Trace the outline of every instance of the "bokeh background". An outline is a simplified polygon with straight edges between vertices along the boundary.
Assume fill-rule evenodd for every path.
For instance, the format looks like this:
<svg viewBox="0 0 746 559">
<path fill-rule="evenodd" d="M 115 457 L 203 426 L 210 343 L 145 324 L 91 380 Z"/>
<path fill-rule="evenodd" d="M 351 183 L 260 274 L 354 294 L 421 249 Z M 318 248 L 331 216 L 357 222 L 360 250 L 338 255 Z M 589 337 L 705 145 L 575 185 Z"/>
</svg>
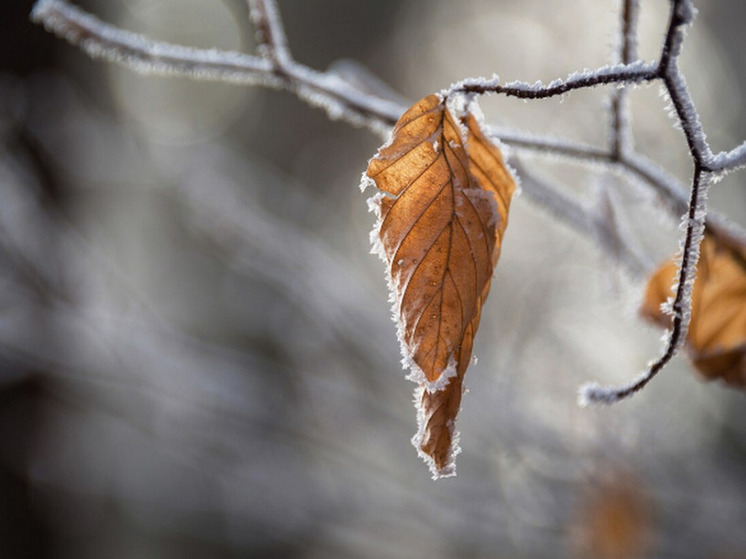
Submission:
<svg viewBox="0 0 746 559">
<path fill-rule="evenodd" d="M 484 314 L 458 426 L 463 436 L 457 477 L 434 482 L 408 441 L 416 429 L 411 384 L 404 379 L 380 261 L 369 254 L 368 233 L 374 221 L 358 188 L 360 174 L 381 141 L 369 132 L 334 121 L 285 92 L 141 75 L 88 57 L 28 22 L 31 1 L 3 0 L 0 36 L 0 558 L 269 557 L 472 558 L 746 558 L 746 417 L 743 394 L 701 381 L 681 357 L 636 398 L 610 408 L 579 409 L 576 388 L 587 380 L 621 384 L 637 374 L 659 350 L 661 333 L 635 316 L 643 284 L 595 244 L 534 206 L 527 195 L 516 198 L 500 264 Z M 366 68 L 410 102 L 465 77 L 498 73 L 503 80 L 548 80 L 609 62 L 617 39 L 618 1 L 279 0 L 292 51 L 301 63 L 363 75 Z M 746 136 L 742 98 L 746 84 L 745 5 L 737 0 L 707 0 L 686 42 L 682 64 L 714 151 L 731 148 Z M 82 0 L 76 3 L 107 21 L 154 38 L 188 45 L 252 51 L 245 4 L 238 0 Z M 643 188 L 600 169 L 535 158 L 521 160 L 533 173 L 580 194 L 589 206 L 605 204 L 652 265 L 676 251 L 676 223 Z M 609 90 L 596 89 L 534 104 L 488 97 L 482 104 L 489 124 L 605 145 Z M 635 88 L 631 96 L 636 147 L 686 182 L 691 166 L 681 134 L 673 128 L 658 85 Z M 657 55 L 667 17 L 668 1 L 644 0 L 640 28 L 640 54 L 650 61 Z M 746 224 L 742 175 L 735 174 L 713 187 L 712 206 Z"/>
</svg>

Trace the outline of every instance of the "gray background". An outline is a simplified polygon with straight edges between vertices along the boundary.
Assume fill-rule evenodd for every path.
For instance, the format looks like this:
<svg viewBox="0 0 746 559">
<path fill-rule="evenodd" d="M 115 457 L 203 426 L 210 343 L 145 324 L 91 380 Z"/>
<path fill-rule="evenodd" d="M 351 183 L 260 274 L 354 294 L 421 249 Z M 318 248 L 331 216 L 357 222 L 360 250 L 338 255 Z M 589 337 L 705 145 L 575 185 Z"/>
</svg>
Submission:
<svg viewBox="0 0 746 559">
<path fill-rule="evenodd" d="M 178 557 L 460 557 L 622 557 L 593 549 L 593 516 L 615 486 L 634 504 L 622 509 L 639 525 L 640 556 L 726 558 L 746 555 L 746 439 L 742 394 L 700 380 L 682 357 L 636 398 L 609 409 L 579 409 L 575 389 L 588 379 L 620 384 L 637 374 L 659 349 L 660 332 L 635 317 L 642 286 L 592 243 L 532 205 L 527 195 L 515 199 L 500 264 L 483 316 L 458 427 L 463 437 L 457 478 L 433 482 L 408 440 L 416 429 L 411 384 L 404 379 L 380 261 L 369 254 L 368 232 L 374 222 L 357 187 L 360 175 L 381 141 L 370 133 L 333 121 L 284 92 L 141 75 L 88 57 L 27 22 L 31 2 L 4 0 L 0 32 L 0 166 L 2 245 L 0 304 L 0 557 Z M 607 63 L 617 39 L 617 1 L 411 1 L 281 0 L 291 48 L 298 60 L 322 70 L 339 59 L 357 60 L 410 102 L 468 76 L 499 74 L 502 80 L 546 81 Z M 741 98 L 746 76 L 742 1 L 707 0 L 687 39 L 682 64 L 713 150 L 730 149 L 746 136 Z M 244 3 L 213 0 L 80 1 L 102 19 L 155 38 L 195 46 L 252 50 Z M 654 263 L 676 251 L 676 224 L 639 188 L 601 169 L 583 169 L 563 161 L 524 160 L 533 171 L 583 195 L 589 205 L 612 199 L 618 218 Z M 605 88 L 533 104 L 488 97 L 482 104 L 488 123 L 603 145 L 606 140 Z M 635 88 L 631 96 L 637 149 L 685 181 L 691 168 L 681 134 L 672 127 L 657 85 Z M 667 1 L 642 1 L 641 57 L 655 59 L 666 22 Z M 712 206 L 746 224 L 741 174 L 735 174 L 713 187 Z"/>
</svg>

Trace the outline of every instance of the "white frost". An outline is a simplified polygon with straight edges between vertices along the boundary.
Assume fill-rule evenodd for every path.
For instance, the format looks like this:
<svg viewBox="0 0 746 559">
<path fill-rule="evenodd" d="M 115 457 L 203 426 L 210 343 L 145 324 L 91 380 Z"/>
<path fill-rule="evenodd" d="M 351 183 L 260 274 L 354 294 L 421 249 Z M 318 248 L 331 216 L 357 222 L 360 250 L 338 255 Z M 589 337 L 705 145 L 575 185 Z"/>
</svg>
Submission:
<svg viewBox="0 0 746 559">
<path fill-rule="evenodd" d="M 405 369 L 409 369 L 411 372 L 406 378 L 411 381 L 416 383 L 421 386 L 430 393 L 438 392 L 446 388 L 451 379 L 457 375 L 457 365 L 453 355 L 449 356 L 449 361 L 447 366 L 435 381 L 428 381 L 424 372 L 415 362 L 408 346 L 404 341 L 403 334 L 403 324 L 401 324 L 401 328 L 398 332 L 402 355 L 403 356 L 401 362 Z M 396 318 L 395 321 L 400 322 Z"/>
<path fill-rule="evenodd" d="M 367 199 L 368 210 L 376 216 L 376 220 L 372 229 L 369 234 L 369 238 L 371 243 L 371 254 L 378 255 L 381 260 L 386 264 L 388 269 L 388 260 L 382 243 L 380 239 L 380 228 L 382 224 L 381 205 L 381 201 L 384 196 L 384 192 L 378 192 Z M 390 292 L 393 292 L 390 279 L 388 285 Z M 387 272 L 387 278 L 391 277 Z"/>
<path fill-rule="evenodd" d="M 480 77 L 472 78 L 468 78 L 454 83 L 448 88 L 439 92 L 443 96 L 451 96 L 453 92 L 462 90 L 466 87 L 481 87 L 487 90 L 496 88 L 499 84 L 499 78 L 497 74 L 493 74 L 491 78 Z"/>
<path fill-rule="evenodd" d="M 238 52 L 213 49 L 200 49 L 149 40 L 141 35 L 123 30 L 106 23 L 78 8 L 60 0 L 42 0 L 35 5 L 30 19 L 44 25 L 46 29 L 73 44 L 77 44 L 90 56 L 121 64 L 139 72 L 173 75 L 185 75 L 200 79 L 218 79 L 222 81 L 278 86 L 281 82 L 269 73 L 271 66 L 269 62 L 258 57 Z"/>
<path fill-rule="evenodd" d="M 361 176 L 361 181 L 359 187 L 362 193 L 369 187 L 376 188 L 375 181 L 366 174 L 368 173 L 364 171 Z M 368 202 L 369 208 L 369 212 L 374 210 L 370 207 L 371 201 L 369 198 Z"/>
</svg>

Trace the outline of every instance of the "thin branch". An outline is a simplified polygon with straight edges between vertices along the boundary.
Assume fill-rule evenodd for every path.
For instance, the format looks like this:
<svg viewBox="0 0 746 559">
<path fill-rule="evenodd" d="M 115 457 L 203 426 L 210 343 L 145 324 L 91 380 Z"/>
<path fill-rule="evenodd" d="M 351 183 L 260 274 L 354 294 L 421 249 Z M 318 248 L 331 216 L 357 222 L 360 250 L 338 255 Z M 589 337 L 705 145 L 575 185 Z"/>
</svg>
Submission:
<svg viewBox="0 0 746 559">
<path fill-rule="evenodd" d="M 611 151 L 590 145 L 561 138 L 522 133 L 505 129 L 489 128 L 491 134 L 514 149 L 525 152 L 537 152 L 546 155 L 563 157 L 581 164 L 592 164 L 606 167 L 644 182 L 654 190 L 667 211 L 678 219 L 688 208 L 688 196 L 678 179 L 642 155 L 632 151 L 617 159 Z M 718 233 L 728 237 L 746 239 L 746 231 L 734 224 L 730 224 Z M 727 220 L 719 215 L 717 221 L 724 224 Z"/>
<path fill-rule="evenodd" d="M 628 397 L 641 389 L 664 367 L 683 345 L 687 337 L 691 310 L 691 295 L 694 283 L 701 241 L 704 236 L 707 192 L 712 181 L 711 171 L 714 157 L 707 141 L 696 108 L 677 64 L 683 42 L 684 28 L 692 23 L 695 11 L 690 0 L 672 0 L 670 20 L 659 63 L 660 76 L 671 99 L 678 121 L 681 125 L 694 163 L 694 173 L 687 213 L 682 224 L 686 231 L 683 241 L 680 267 L 674 301 L 671 309 L 673 324 L 663 353 L 639 379 L 626 386 L 614 389 L 602 388 L 594 384 L 582 387 L 580 397 L 581 403 L 591 403 L 595 402 L 612 403 Z"/>
<path fill-rule="evenodd" d="M 149 40 L 141 35 L 125 31 L 101 21 L 93 16 L 63 0 L 42 0 L 35 5 L 31 15 L 32 21 L 42 24 L 49 31 L 72 44 L 80 46 L 86 53 L 95 58 L 102 58 L 131 68 L 142 73 L 178 75 L 210 80 L 263 85 L 279 88 L 282 84 L 278 77 L 273 75 L 271 63 L 262 58 L 237 52 L 212 49 L 200 49 Z"/>
<path fill-rule="evenodd" d="M 644 387 L 675 356 L 686 340 L 690 320 L 691 306 L 691 295 L 694 283 L 701 241 L 704 236 L 707 192 L 712 181 L 710 176 L 705 174 L 707 162 L 713 158 L 706 140 L 697 112 L 678 66 L 678 61 L 683 41 L 684 27 L 693 22 L 694 10 L 690 0 L 672 0 L 670 19 L 659 63 L 659 76 L 667 90 L 682 128 L 694 162 L 694 172 L 687 211 L 682 224 L 686 232 L 683 241 L 674 301 L 671 309 L 673 324 L 662 354 L 641 376 L 630 384 L 617 388 L 603 388 L 594 383 L 581 388 L 579 399 L 581 404 L 596 403 L 613 403 L 629 397 Z"/>
<path fill-rule="evenodd" d="M 251 20 L 255 27 L 258 51 L 264 57 L 270 60 L 275 67 L 283 67 L 293 60 L 288 46 L 285 32 L 276 3 L 272 0 L 248 0 Z"/>
<path fill-rule="evenodd" d="M 562 157 L 583 164 L 593 164 L 607 167 L 635 179 L 642 181 L 653 189 L 666 210 L 677 219 L 687 211 L 689 202 L 687 193 L 677 178 L 670 174 L 664 169 L 640 154 L 632 150 L 617 160 L 609 150 L 561 138 L 523 133 L 495 127 L 487 127 L 487 133 L 520 152 L 537 152 L 546 155 Z M 712 211 L 708 213 L 707 228 L 719 241 L 734 248 L 746 245 L 746 230 L 721 214 Z"/>
<path fill-rule="evenodd" d="M 708 170 L 713 158 L 711 149 L 707 142 L 696 108 L 689 92 L 684 78 L 678 66 L 678 60 L 682 47 L 685 27 L 691 24 L 694 16 L 694 9 L 690 0 L 672 0 L 672 6 L 669 25 L 659 63 L 659 76 L 663 82 L 669 95 L 678 120 L 681 126 L 694 161 L 703 166 L 704 170 Z"/>
<path fill-rule="evenodd" d="M 619 88 L 612 93 L 611 104 L 611 134 L 610 151 L 613 158 L 618 159 L 625 153 L 631 151 L 632 145 L 632 139 L 630 125 L 630 119 L 626 88 Z M 620 54 L 620 63 L 629 64 L 638 58 L 637 51 L 637 37 L 638 5 L 637 0 L 623 0 Z"/>
<path fill-rule="evenodd" d="M 619 165 L 620 169 L 627 170 L 659 191 L 660 199 L 666 206 L 672 214 L 680 216 L 688 211 L 688 199 L 678 180 L 661 167 L 639 154 L 634 152 L 627 155 Z M 738 224 L 734 223 L 722 214 L 712 211 L 707 212 L 707 230 L 722 243 L 733 248 L 746 246 L 746 230 Z M 711 174 L 713 179 L 717 175 Z"/>
<path fill-rule="evenodd" d="M 639 17 L 639 9 L 638 0 L 624 0 L 622 16 L 622 30 L 621 37 L 622 41 L 621 48 L 621 62 L 628 64 L 638 58 L 637 26 Z"/>
<path fill-rule="evenodd" d="M 388 127 L 393 126 L 406 107 L 400 104 L 355 87 L 334 72 L 319 72 L 293 61 L 290 57 L 279 14 L 272 0 L 249 0 L 253 18 L 261 28 L 260 50 L 272 47 L 281 59 L 288 58 L 283 64 L 287 71 L 280 71 L 275 63 L 267 57 L 214 49 L 198 49 L 154 41 L 105 23 L 64 0 L 39 0 L 32 11 L 32 20 L 43 25 L 59 37 L 79 46 L 93 57 L 106 59 L 140 72 L 185 76 L 200 79 L 287 89 L 295 93 L 311 105 L 324 108 L 331 117 L 367 127 L 380 134 Z M 474 79 L 466 80 L 452 86 L 451 90 L 469 93 L 498 93 L 528 99 L 553 97 L 576 89 L 605 84 L 628 84 L 662 79 L 662 73 L 674 73 L 675 81 L 682 77 L 672 62 L 679 55 L 683 33 L 682 27 L 691 21 L 693 10 L 689 1 L 673 0 L 674 8 L 660 59 L 657 64 L 640 61 L 612 66 L 572 75 L 565 80 L 555 80 L 548 85 L 513 82 L 501 85 L 495 80 Z M 715 171 L 728 171 L 746 165 L 746 144 L 714 157 L 706 144 L 699 120 L 695 117 L 693 126 L 689 126 L 688 143 L 698 146 L 705 169 Z M 687 109 L 697 116 L 687 91 L 671 86 L 675 103 L 679 106 L 676 114 L 687 114 Z M 627 52 L 634 57 L 634 9 L 630 9 L 630 23 L 625 29 Z"/>
<path fill-rule="evenodd" d="M 645 387 L 668 363 L 678 352 L 685 342 L 691 317 L 691 297 L 699 254 L 701 241 L 704 235 L 705 223 L 704 207 L 708 189 L 711 183 L 710 177 L 698 166 L 694 175 L 689 212 L 685 217 L 686 229 L 678 275 L 678 284 L 671 310 L 673 317 L 672 327 L 668 334 L 664 350 L 660 357 L 652 363 L 642 375 L 625 386 L 619 387 L 602 387 L 595 383 L 590 383 L 581 387 L 579 394 L 579 403 L 583 406 L 596 403 L 611 404 L 627 398 Z"/>
<path fill-rule="evenodd" d="M 591 211 L 578 200 L 561 191 L 547 182 L 527 171 L 520 161 L 514 158 L 510 162 L 521 178 L 521 185 L 524 191 L 534 203 L 543 208 L 562 221 L 569 224 L 578 231 L 597 241 L 600 245 L 610 253 L 614 253 L 632 274 L 638 276 L 643 275 L 648 267 L 646 262 L 633 247 L 629 246 L 616 230 L 613 224 L 604 216 Z"/>
<path fill-rule="evenodd" d="M 658 195 L 660 200 L 671 214 L 677 218 L 688 210 L 688 196 L 678 179 L 642 155 L 632 151 L 617 159 L 610 150 L 562 138 L 522 133 L 493 127 L 488 129 L 491 135 L 515 149 L 527 152 L 534 152 L 561 157 L 577 161 L 581 164 L 594 164 L 608 167 L 629 175 L 648 184 Z M 733 230 L 723 234 L 730 237 L 746 239 L 746 231 L 734 224 L 730 226 Z M 725 223 L 725 218 L 720 217 L 720 221 Z"/>
<path fill-rule="evenodd" d="M 106 23 L 63 0 L 40 0 L 35 6 L 31 15 L 33 21 L 44 25 L 47 30 L 81 48 L 92 57 L 105 59 L 142 73 L 181 76 L 197 79 L 267 87 L 289 90 L 311 105 L 323 109 L 332 120 L 340 119 L 357 126 L 364 126 L 381 135 L 387 134 L 389 128 L 404 111 L 404 107 L 385 99 L 363 94 L 334 73 L 322 73 L 292 61 L 285 61 L 280 68 L 270 59 L 237 52 L 214 49 L 199 49 L 150 40 L 141 35 L 125 31 Z"/>
<path fill-rule="evenodd" d="M 585 71 L 572 74 L 564 80 L 558 79 L 553 81 L 546 85 L 539 81 L 533 84 L 517 81 L 500 84 L 496 78 L 489 80 L 482 78 L 469 78 L 456 83 L 449 89 L 449 93 L 482 94 L 494 93 L 524 99 L 542 99 L 558 96 L 574 90 L 587 88 L 595 86 L 621 83 L 626 84 L 641 83 L 658 79 L 658 65 L 654 63 L 646 63 L 642 61 L 636 61 L 629 64 L 620 64 L 602 67 L 592 71 Z"/>
<path fill-rule="evenodd" d="M 740 169 L 746 166 L 746 141 L 729 152 L 721 152 L 714 156 L 710 166 L 713 171 L 731 171 Z"/>
<path fill-rule="evenodd" d="M 491 136 L 519 150 L 530 152 L 536 152 L 546 155 L 551 155 L 579 161 L 583 163 L 594 163 L 607 164 L 611 162 L 608 150 L 587 144 L 572 141 L 564 138 L 519 132 L 511 129 L 489 126 L 485 126 L 486 132 Z"/>
<path fill-rule="evenodd" d="M 669 209 L 679 215 L 685 211 L 681 266 L 673 307 L 674 326 L 662 356 L 651 365 L 645 375 L 628 386 L 613 390 L 590 387 L 583 392 L 589 401 L 617 401 L 639 390 L 677 353 L 687 336 L 691 292 L 707 210 L 705 200 L 712 179 L 734 169 L 746 166 L 746 144 L 714 156 L 707 141 L 696 109 L 678 65 L 686 26 L 691 24 L 695 13 L 691 0 L 671 0 L 670 18 L 658 62 L 652 64 L 636 59 L 637 0 L 623 0 L 621 63 L 575 74 L 548 84 L 516 82 L 500 84 L 497 79 L 468 79 L 453 85 L 446 93 L 478 94 L 494 93 L 525 99 L 543 99 L 594 86 L 616 84 L 620 86 L 661 80 L 670 98 L 677 122 L 681 125 L 695 167 L 689 199 L 674 179 L 632 149 L 624 92 L 620 90 L 612 98 L 612 140 L 608 151 L 589 146 L 501 133 L 501 139 L 519 148 L 558 154 L 593 162 L 607 163 L 642 179 L 654 188 Z M 195 78 L 258 85 L 289 90 L 307 103 L 324 109 L 330 117 L 367 127 L 383 135 L 397 121 L 405 107 L 359 89 L 333 72 L 322 73 L 295 62 L 291 56 L 274 0 L 249 0 L 251 15 L 258 34 L 260 57 L 234 52 L 203 50 L 155 42 L 104 23 L 63 0 L 39 0 L 31 16 L 57 35 L 79 45 L 92 56 L 102 57 L 141 72 L 183 75 Z M 708 230 L 729 242 L 746 245 L 746 233 L 723 218 L 714 215 L 708 217 Z M 568 220 L 579 222 L 578 212 L 586 211 L 560 195 L 553 198 Z M 595 237 L 604 237 L 596 230 Z"/>
</svg>

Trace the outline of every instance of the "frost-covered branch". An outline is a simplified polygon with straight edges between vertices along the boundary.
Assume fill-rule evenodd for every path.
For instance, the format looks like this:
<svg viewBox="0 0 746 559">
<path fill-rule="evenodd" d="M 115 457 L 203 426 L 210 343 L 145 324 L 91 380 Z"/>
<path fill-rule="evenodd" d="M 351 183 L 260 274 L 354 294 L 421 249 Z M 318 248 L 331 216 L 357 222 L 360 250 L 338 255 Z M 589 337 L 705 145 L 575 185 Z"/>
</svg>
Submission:
<svg viewBox="0 0 746 559">
<path fill-rule="evenodd" d="M 521 186 L 534 203 L 543 208 L 561 221 L 569 224 L 578 231 L 599 244 L 600 248 L 615 256 L 628 270 L 631 274 L 639 276 L 644 274 L 648 268 L 646 260 L 626 240 L 618 231 L 613 220 L 607 216 L 588 207 L 566 193 L 530 172 L 525 167 L 518 159 L 513 158 L 511 164 L 521 178 Z"/>
<path fill-rule="evenodd" d="M 678 60 L 682 47 L 684 35 L 684 29 L 692 23 L 695 11 L 690 0 L 673 0 L 669 25 L 659 64 L 659 76 L 664 84 L 675 111 L 677 119 L 681 126 L 694 161 L 699 164 L 706 167 L 710 164 L 713 157 L 711 149 L 707 142 L 696 108 L 686 85 L 685 80 L 678 66 Z"/>
<path fill-rule="evenodd" d="M 362 93 L 334 73 L 317 71 L 291 60 L 286 49 L 276 9 L 268 0 L 252 3 L 253 6 L 263 6 L 264 12 L 252 10 L 254 21 L 259 23 L 264 57 L 237 52 L 214 49 L 199 49 L 150 40 L 141 35 L 122 30 L 104 22 L 64 0 L 39 0 L 31 14 L 32 21 L 43 24 L 47 30 L 81 48 L 92 57 L 105 59 L 145 74 L 178 75 L 196 79 L 259 86 L 289 90 L 311 105 L 324 109 L 330 118 L 343 120 L 358 126 L 363 126 L 383 135 L 405 108 L 385 99 Z"/>
<path fill-rule="evenodd" d="M 338 71 L 317 72 L 292 60 L 276 4 L 270 0 L 253 0 L 249 3 L 252 21 L 257 31 L 260 56 L 228 51 L 198 49 L 152 41 L 140 35 L 121 30 L 103 22 L 64 0 L 39 0 L 32 13 L 32 19 L 42 24 L 58 36 L 78 45 L 91 55 L 109 60 L 143 73 L 165 73 L 171 75 L 183 75 L 201 79 L 288 89 L 295 92 L 304 100 L 315 106 L 323 106 L 330 116 L 368 127 L 379 133 L 387 132 L 404 110 L 403 104 L 384 98 L 341 77 Z M 548 85 L 513 82 L 501 85 L 495 80 L 466 80 L 460 83 L 466 90 L 477 92 L 487 89 L 491 84 L 504 94 L 534 98 L 550 97 L 579 88 L 606 83 L 628 83 L 654 79 L 658 64 L 627 63 L 634 55 L 634 2 L 625 12 L 623 45 L 622 64 L 574 75 L 565 80 L 555 80 Z M 582 160 L 616 164 L 642 178 L 662 194 L 663 199 L 674 196 L 677 217 L 683 212 L 686 196 L 681 188 L 671 188 L 671 180 L 661 180 L 660 175 L 639 172 L 653 165 L 639 154 L 630 153 L 620 160 L 613 149 L 608 151 L 591 146 L 572 145 L 567 142 L 500 130 L 496 133 L 503 141 L 518 148 L 570 156 Z M 715 159 L 718 164 L 715 171 L 746 165 L 746 146 Z M 736 228 L 739 234 L 727 236 L 746 238 L 746 234 Z"/>
<path fill-rule="evenodd" d="M 722 152 L 714 156 L 710 166 L 711 169 L 716 172 L 721 171 L 731 171 L 743 168 L 746 164 L 746 141 L 729 152 Z"/>
<path fill-rule="evenodd" d="M 626 88 L 620 88 L 613 91 L 611 97 L 611 133 L 610 150 L 612 157 L 616 160 L 632 149 L 632 142 L 629 118 L 629 111 Z M 639 8 L 636 0 L 623 0 L 620 54 L 619 58 L 621 63 L 628 64 L 638 58 L 637 51 L 637 24 Z"/>
<path fill-rule="evenodd" d="M 673 320 L 663 352 L 638 379 L 625 386 L 617 388 L 603 388 L 593 383 L 580 389 L 580 403 L 613 403 L 632 395 L 644 387 L 675 356 L 686 340 L 690 321 L 692 291 L 696 274 L 701 242 L 704 236 L 707 194 L 712 178 L 705 173 L 708 164 L 712 159 L 712 153 L 708 144 L 697 112 L 678 66 L 678 60 L 682 47 L 685 27 L 691 24 L 694 16 L 694 9 L 690 0 L 672 0 L 670 20 L 661 54 L 658 73 L 671 99 L 678 121 L 681 125 L 694 163 L 694 172 L 687 210 L 681 224 L 685 232 L 681 245 L 681 255 L 674 300 L 670 310 Z"/>
<path fill-rule="evenodd" d="M 288 46 L 285 32 L 275 3 L 271 0 L 248 0 L 251 19 L 256 31 L 257 47 L 260 54 L 271 61 L 274 66 L 282 68 L 293 60 Z"/>
<path fill-rule="evenodd" d="M 251 19 L 257 31 L 259 56 L 215 49 L 200 49 L 154 41 L 103 22 L 65 0 L 38 0 L 30 17 L 56 35 L 80 47 L 93 57 L 103 58 L 143 73 L 179 75 L 206 80 L 288 89 L 310 104 L 325 109 L 331 117 L 366 126 L 378 132 L 394 124 L 405 109 L 403 105 L 359 87 L 344 78 L 336 71 L 320 72 L 298 63 L 292 59 L 276 4 L 271 0 L 250 0 Z M 635 59 L 637 2 L 624 0 L 621 63 L 574 74 L 563 80 L 557 79 L 548 84 L 519 82 L 499 83 L 497 79 L 468 79 L 453 85 L 450 90 L 474 93 L 496 93 L 528 99 L 549 98 L 575 90 L 605 84 L 624 85 L 667 78 L 664 82 L 676 105 L 682 108 L 676 112 L 684 116 L 684 129 L 691 132 L 692 142 L 703 155 L 702 161 L 706 169 L 718 172 L 730 170 L 746 165 L 746 144 L 714 157 L 706 143 L 697 114 L 676 63 L 683 36 L 683 26 L 690 23 L 694 11 L 690 2 L 675 1 L 669 28 L 659 62 L 647 63 Z"/>
<path fill-rule="evenodd" d="M 691 196 L 690 209 L 683 222 L 686 226 L 686 233 L 681 251 L 681 261 L 678 272 L 676 294 L 670 309 L 673 318 L 671 330 L 667 334 L 665 347 L 660 357 L 650 364 L 644 373 L 627 385 L 620 387 L 602 387 L 592 382 L 582 387 L 578 398 L 582 406 L 591 403 L 614 403 L 630 396 L 642 389 L 662 370 L 684 345 L 691 318 L 691 298 L 700 250 L 701 241 L 704 236 L 705 224 L 705 213 L 704 208 L 708 189 L 711 183 L 710 177 L 699 168 L 695 172 Z"/>
<path fill-rule="evenodd" d="M 102 58 L 128 67 L 142 73 L 174 75 L 181 75 L 200 79 L 282 87 L 281 79 L 273 73 L 271 63 L 263 58 L 242 53 L 212 49 L 199 49 L 150 40 L 141 35 L 125 31 L 103 22 L 77 7 L 63 0 L 42 0 L 35 5 L 31 15 L 32 21 L 43 24 L 47 30 L 75 45 L 80 46 L 86 53 L 95 58 Z"/>
<path fill-rule="evenodd" d="M 662 207 L 677 219 L 687 211 L 689 200 L 685 189 L 678 179 L 640 153 L 631 150 L 616 157 L 612 151 L 594 146 L 557 137 L 529 134 L 505 128 L 487 127 L 490 134 L 520 153 L 537 153 L 547 157 L 558 157 L 577 162 L 580 165 L 597 165 L 607 168 L 645 184 L 654 190 Z M 726 244 L 734 246 L 746 246 L 746 230 L 717 212 L 709 211 L 707 218 L 707 230 Z M 527 195 L 532 196 L 530 183 L 523 188 Z"/>
<path fill-rule="evenodd" d="M 637 45 L 638 0 L 622 0 L 619 48 L 615 64 L 576 73 L 548 84 L 517 82 L 500 83 L 498 79 L 470 78 L 455 84 L 446 91 L 475 95 L 492 93 L 525 99 L 545 99 L 600 85 L 616 85 L 610 96 L 610 143 L 606 149 L 510 131 L 494 131 L 501 140 L 518 149 L 570 157 L 584 163 L 603 163 L 643 181 L 656 192 L 666 209 L 677 217 L 684 214 L 680 273 L 672 310 L 673 328 L 661 357 L 653 363 L 643 377 L 619 390 L 588 388 L 584 394 L 588 401 L 606 402 L 619 400 L 639 390 L 674 356 L 687 337 L 691 292 L 706 218 L 709 231 L 726 244 L 746 246 L 746 231 L 718 215 L 708 213 L 705 201 L 709 184 L 725 173 L 746 166 L 746 143 L 714 156 L 707 141 L 700 119 L 678 64 L 686 29 L 692 23 L 695 12 L 691 0 L 671 0 L 670 18 L 657 62 L 638 60 Z M 157 73 L 290 90 L 307 103 L 325 110 L 329 117 L 366 127 L 384 136 L 405 109 L 403 105 L 360 86 L 336 71 L 319 72 L 293 60 L 275 0 L 248 0 L 252 22 L 257 33 L 258 55 L 210 49 L 206 50 L 156 42 L 105 23 L 64 0 L 38 0 L 31 19 L 95 57 L 104 58 L 143 73 Z M 672 116 L 682 129 L 692 160 L 694 170 L 689 196 L 678 181 L 634 149 L 624 86 L 657 81 L 661 82 L 673 106 Z M 593 211 L 533 178 L 524 182 L 525 191 L 541 202 L 549 200 L 554 213 L 587 233 L 591 223 L 594 231 L 588 234 L 602 245 L 617 241 L 612 230 L 605 231 Z M 634 268 L 633 257 L 622 256 Z"/>
<path fill-rule="evenodd" d="M 602 67 L 595 70 L 589 70 L 572 74 L 565 79 L 558 79 L 546 84 L 539 81 L 533 84 L 517 81 L 500 84 L 497 79 L 471 78 L 463 80 L 453 85 L 450 89 L 450 93 L 485 94 L 494 93 L 524 99 L 542 99 L 558 96 L 572 91 L 601 85 L 616 84 L 632 84 L 655 80 L 658 76 L 658 66 L 654 63 L 646 63 L 642 61 L 635 61 L 628 64 L 624 63 Z"/>
</svg>

